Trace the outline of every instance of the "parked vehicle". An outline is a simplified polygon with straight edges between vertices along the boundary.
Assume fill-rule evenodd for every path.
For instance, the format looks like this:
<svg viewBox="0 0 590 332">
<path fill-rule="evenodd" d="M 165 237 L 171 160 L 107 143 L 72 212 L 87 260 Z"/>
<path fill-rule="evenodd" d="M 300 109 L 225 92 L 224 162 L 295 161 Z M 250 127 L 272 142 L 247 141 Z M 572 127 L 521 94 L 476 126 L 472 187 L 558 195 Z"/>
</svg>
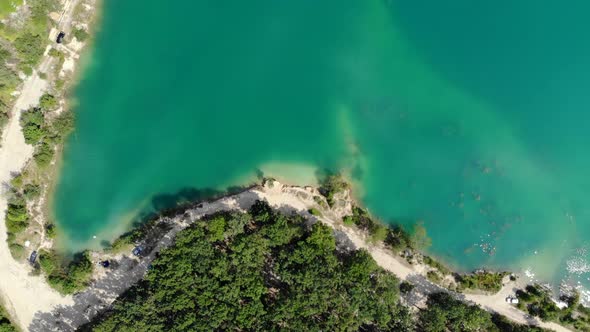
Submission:
<svg viewBox="0 0 590 332">
<path fill-rule="evenodd" d="M 33 251 L 30 256 L 29 258 L 29 262 L 32 264 L 34 264 L 36 260 L 37 256 L 37 251 Z"/>
<path fill-rule="evenodd" d="M 518 298 L 511 296 L 507 296 L 509 297 L 506 297 L 505 301 L 508 303 L 514 304 L 518 304 L 519 302 Z"/>
<path fill-rule="evenodd" d="M 61 44 L 63 41 L 65 37 L 65 32 L 61 31 L 58 35 L 56 39 L 56 43 Z"/>
<path fill-rule="evenodd" d="M 140 256 L 142 253 L 144 249 L 142 246 L 137 246 L 133 249 L 132 254 L 136 256 Z"/>
</svg>

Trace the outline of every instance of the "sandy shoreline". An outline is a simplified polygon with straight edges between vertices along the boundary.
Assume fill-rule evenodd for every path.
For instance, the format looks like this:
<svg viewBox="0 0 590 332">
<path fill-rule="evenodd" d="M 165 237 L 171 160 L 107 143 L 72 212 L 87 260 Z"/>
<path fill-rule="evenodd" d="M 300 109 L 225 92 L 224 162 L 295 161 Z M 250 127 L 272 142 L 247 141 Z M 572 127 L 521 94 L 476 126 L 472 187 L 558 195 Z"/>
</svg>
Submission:
<svg viewBox="0 0 590 332">
<path fill-rule="evenodd" d="M 57 304 L 65 304 L 72 303 L 71 299 L 62 296 L 48 286 L 43 277 L 39 276 L 30 276 L 30 267 L 15 261 L 11 256 L 7 241 L 6 227 L 4 221 L 4 215 L 7 205 L 6 193 L 2 192 L 0 196 L 0 211 L 3 211 L 0 226 L 0 291 L 6 303 L 7 310 L 21 328 L 26 329 L 36 312 L 40 310 L 50 310 Z M 0 182 L 4 184 L 9 183 L 13 174 L 20 172 L 32 155 L 33 151 L 32 146 L 25 144 L 19 121 L 21 112 L 38 103 L 39 98 L 47 88 L 47 82 L 39 77 L 37 70 L 24 82 L 21 94 L 17 100 L 11 117 L 2 137 L 2 146 L 0 150 Z M 43 68 L 47 66 L 50 60 L 46 57 L 42 62 L 39 68 Z"/>
<path fill-rule="evenodd" d="M 0 223 L 0 292 L 7 310 L 16 324 L 26 331 L 35 314 L 41 311 L 47 312 L 59 305 L 68 305 L 73 303 L 72 296 L 64 297 L 50 287 L 42 276 L 32 276 L 30 267 L 13 259 L 8 248 L 4 215 L 7 205 L 6 186 L 14 175 L 20 173 L 33 154 L 33 147 L 25 143 L 19 122 L 21 113 L 29 108 L 38 104 L 40 98 L 47 89 L 50 83 L 40 77 L 39 73 L 46 73 L 51 67 L 54 61 L 48 54 L 49 46 L 33 74 L 24 80 L 19 95 L 11 112 L 11 116 L 2 136 L 0 151 L 0 181 L 4 187 L 0 197 L 0 208 L 2 219 Z M 74 10 L 79 0 L 65 0 L 63 4 L 64 9 L 58 20 L 58 29 L 65 31 L 70 31 Z M 53 42 L 50 35 L 47 43 Z"/>
</svg>

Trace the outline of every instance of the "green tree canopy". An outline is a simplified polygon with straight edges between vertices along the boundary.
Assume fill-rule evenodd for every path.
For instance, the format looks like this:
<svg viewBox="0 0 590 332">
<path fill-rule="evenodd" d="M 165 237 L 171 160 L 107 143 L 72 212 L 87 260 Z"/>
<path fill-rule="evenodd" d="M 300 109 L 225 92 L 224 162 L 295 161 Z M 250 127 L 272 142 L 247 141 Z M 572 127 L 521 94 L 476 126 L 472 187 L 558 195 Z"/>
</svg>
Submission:
<svg viewBox="0 0 590 332">
<path fill-rule="evenodd" d="M 115 302 L 112 310 L 91 327 L 96 331 L 195 331 L 240 330 L 256 331 L 291 330 L 300 331 L 371 330 L 412 331 L 412 323 L 408 311 L 399 304 L 398 281 L 394 276 L 378 267 L 366 251 L 338 252 L 332 228 L 316 223 L 310 229 L 297 217 L 286 216 L 274 211 L 264 202 L 257 202 L 249 214 L 233 213 L 220 213 L 197 222 L 179 234 L 174 245 L 162 251 L 143 281 L 129 290 Z"/>
</svg>

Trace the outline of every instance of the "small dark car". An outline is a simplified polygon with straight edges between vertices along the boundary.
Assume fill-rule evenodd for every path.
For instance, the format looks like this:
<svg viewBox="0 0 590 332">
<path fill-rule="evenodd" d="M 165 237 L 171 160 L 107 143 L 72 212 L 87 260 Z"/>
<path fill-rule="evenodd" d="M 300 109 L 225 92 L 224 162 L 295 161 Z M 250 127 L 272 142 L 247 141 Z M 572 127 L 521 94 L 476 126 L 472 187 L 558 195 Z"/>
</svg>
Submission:
<svg viewBox="0 0 590 332">
<path fill-rule="evenodd" d="M 30 256 L 29 258 L 29 262 L 32 264 L 34 264 L 36 260 L 37 256 L 37 251 L 33 251 Z"/>
<path fill-rule="evenodd" d="M 144 249 L 142 246 L 137 246 L 133 249 L 132 254 L 136 256 L 140 256 Z"/>
<path fill-rule="evenodd" d="M 63 41 L 65 37 L 65 34 L 62 30 L 58 35 L 56 41 L 59 44 L 61 44 Z"/>
</svg>

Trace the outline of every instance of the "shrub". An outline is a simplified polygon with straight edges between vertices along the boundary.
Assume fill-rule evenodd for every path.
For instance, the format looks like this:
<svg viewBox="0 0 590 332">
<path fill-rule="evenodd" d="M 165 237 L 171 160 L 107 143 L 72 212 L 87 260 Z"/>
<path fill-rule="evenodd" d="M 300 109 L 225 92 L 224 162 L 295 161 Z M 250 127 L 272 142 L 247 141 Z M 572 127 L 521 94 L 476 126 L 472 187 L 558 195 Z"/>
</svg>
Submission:
<svg viewBox="0 0 590 332">
<path fill-rule="evenodd" d="M 353 226 L 355 224 L 354 221 L 353 217 L 351 216 L 345 216 L 344 215 L 343 220 L 344 225 L 349 226 Z"/>
<path fill-rule="evenodd" d="M 45 127 L 45 119 L 43 114 L 39 108 L 34 108 L 22 113 L 21 117 L 20 122 L 25 140 L 26 144 L 35 144 L 43 137 L 47 134 Z"/>
<path fill-rule="evenodd" d="M 14 42 L 14 46 L 18 53 L 22 63 L 30 67 L 35 65 L 39 61 L 43 54 L 44 50 L 45 41 L 43 37 L 39 34 L 34 34 L 28 31 L 26 31 L 16 38 Z"/>
<path fill-rule="evenodd" d="M 477 289 L 481 290 L 495 293 L 499 291 L 502 287 L 502 280 L 506 273 L 484 272 L 477 272 L 472 274 L 462 275 L 456 275 L 455 278 L 458 283 L 460 289 Z"/>
<path fill-rule="evenodd" d="M 321 213 L 318 209 L 314 208 L 310 208 L 308 211 L 311 215 L 316 216 L 321 216 Z"/>
<path fill-rule="evenodd" d="M 50 163 L 53 158 L 55 152 L 53 147 L 49 144 L 45 142 L 43 142 L 38 146 L 34 155 L 34 159 L 36 163 L 39 167 L 44 167 L 50 164 Z"/>
<path fill-rule="evenodd" d="M 9 117 L 4 111 L 0 111 L 0 128 L 2 128 L 8 123 Z"/>
<path fill-rule="evenodd" d="M 0 332 L 16 332 L 18 331 L 16 327 L 12 324 L 9 318 L 9 316 L 4 308 L 0 307 Z"/>
<path fill-rule="evenodd" d="M 48 55 L 52 57 L 59 58 L 63 57 L 63 53 L 53 47 L 49 50 Z"/>
<path fill-rule="evenodd" d="M 374 223 L 375 223 L 371 218 L 368 212 L 365 210 L 359 207 L 356 206 L 352 208 L 353 213 L 352 217 L 355 225 L 364 230 L 368 230 L 372 228 Z"/>
<path fill-rule="evenodd" d="M 5 221 L 8 234 L 9 233 L 16 234 L 21 232 L 27 228 L 28 224 L 28 214 L 25 200 L 18 193 L 14 193 L 14 196 L 9 199 L 6 212 Z"/>
<path fill-rule="evenodd" d="M 427 272 L 427 279 L 434 283 L 438 283 L 442 282 L 442 278 L 439 272 L 437 271 L 432 271 L 432 270 Z"/>
<path fill-rule="evenodd" d="M 23 191 L 24 195 L 27 200 L 31 200 L 39 197 L 41 192 L 41 188 L 40 186 L 36 184 L 29 183 L 24 186 Z"/>
<path fill-rule="evenodd" d="M 383 242 L 386 238 L 388 233 L 388 229 L 387 227 L 383 225 L 375 222 L 369 230 L 371 237 L 371 242 L 374 243 L 378 243 Z"/>
<path fill-rule="evenodd" d="M 427 234 L 426 229 L 423 224 L 424 223 L 420 221 L 414 224 L 413 230 L 411 235 L 411 239 L 412 247 L 419 249 L 424 249 L 429 248 L 432 242 Z"/>
<path fill-rule="evenodd" d="M 7 91 L 12 89 L 18 85 L 19 79 L 18 75 L 10 68 L 6 66 L 5 66 L 3 62 L 0 62 L 0 87 L 3 91 Z"/>
<path fill-rule="evenodd" d="M 324 199 L 323 199 L 319 196 L 314 196 L 313 198 L 316 203 L 321 207 L 325 209 L 327 209 L 329 207 L 326 203 Z"/>
<path fill-rule="evenodd" d="M 68 265 L 68 273 L 71 278 L 78 284 L 84 287 L 89 280 L 92 273 L 93 269 L 92 263 L 90 259 L 89 253 L 86 251 L 75 256 L 73 261 Z"/>
<path fill-rule="evenodd" d="M 23 184 L 23 174 L 19 174 L 15 176 L 11 179 L 10 185 L 15 188 L 20 188 Z"/>
<path fill-rule="evenodd" d="M 9 245 L 9 249 L 12 256 L 15 260 L 20 260 L 26 257 L 25 252 L 25 248 L 22 246 L 16 243 L 10 243 Z"/>
<path fill-rule="evenodd" d="M 41 270 L 48 275 L 49 275 L 58 269 L 61 268 L 58 256 L 52 251 L 40 250 L 38 257 L 38 260 Z"/>
<path fill-rule="evenodd" d="M 89 36 L 88 32 L 86 30 L 78 28 L 75 28 L 73 32 L 74 37 L 79 41 L 82 42 L 86 41 L 86 40 Z"/>
<path fill-rule="evenodd" d="M 409 282 L 405 281 L 404 281 L 400 283 L 400 292 L 404 294 L 410 293 L 413 290 L 415 286 Z"/>
<path fill-rule="evenodd" d="M 47 224 L 45 227 L 45 233 L 46 237 L 50 238 L 51 239 L 55 238 L 56 234 L 56 229 L 55 225 L 51 224 Z"/>
<path fill-rule="evenodd" d="M 560 310 L 552 300 L 549 291 L 544 289 L 540 286 L 536 285 L 529 285 L 523 290 L 518 290 L 515 294 L 531 316 L 536 316 L 540 318 L 544 321 L 557 321 L 560 316 L 567 316 L 570 312 L 567 310 Z"/>
<path fill-rule="evenodd" d="M 64 111 L 52 121 L 52 126 L 53 130 L 60 140 L 64 138 L 74 129 L 74 115 L 72 111 Z"/>
<path fill-rule="evenodd" d="M 52 95 L 47 93 L 46 93 L 41 96 L 39 103 L 39 107 L 44 110 L 53 110 L 57 108 L 58 104 L 57 98 Z"/>
<path fill-rule="evenodd" d="M 320 193 L 325 197 L 329 205 L 329 206 L 333 206 L 334 202 L 334 195 L 345 190 L 349 188 L 348 183 L 343 179 L 341 175 L 331 175 L 327 177 L 323 180 L 319 189 Z"/>
<path fill-rule="evenodd" d="M 411 243 L 409 235 L 405 232 L 401 226 L 395 226 L 391 229 L 389 229 L 386 237 L 384 241 L 387 246 L 389 246 L 392 251 L 396 254 L 405 249 L 410 247 L 410 243 Z"/>
<path fill-rule="evenodd" d="M 53 253 L 46 254 L 45 268 L 49 273 L 46 272 L 48 282 L 51 287 L 63 294 L 71 294 L 81 290 L 87 286 L 93 271 L 92 263 L 90 260 L 88 252 L 83 252 L 74 256 L 74 258 L 65 269 L 60 265 L 61 258 Z"/>
<path fill-rule="evenodd" d="M 452 273 L 452 271 L 445 266 L 440 263 L 441 262 L 436 261 L 430 257 L 428 256 L 424 256 L 423 259 L 424 263 L 431 267 L 436 269 L 444 275 L 447 275 Z"/>
</svg>

